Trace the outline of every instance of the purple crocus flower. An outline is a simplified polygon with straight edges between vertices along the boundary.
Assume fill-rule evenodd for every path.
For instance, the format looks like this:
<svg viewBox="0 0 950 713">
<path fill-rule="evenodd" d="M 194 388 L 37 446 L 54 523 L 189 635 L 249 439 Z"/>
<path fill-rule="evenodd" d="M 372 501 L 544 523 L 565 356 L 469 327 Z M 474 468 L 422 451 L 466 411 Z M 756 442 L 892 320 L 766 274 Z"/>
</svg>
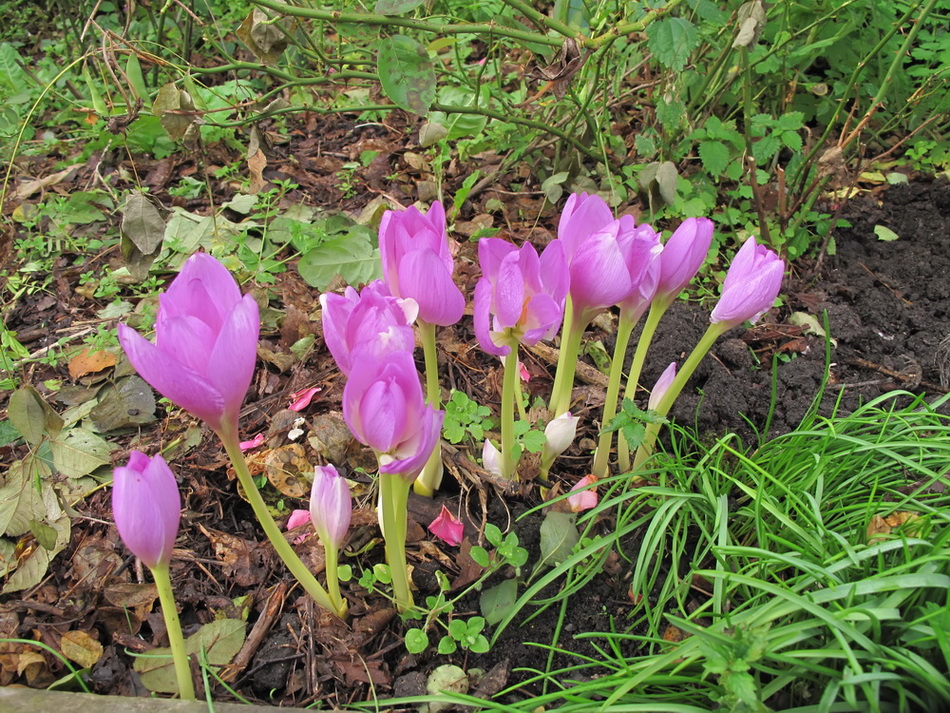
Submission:
<svg viewBox="0 0 950 713">
<path fill-rule="evenodd" d="M 731 328 L 747 320 L 754 323 L 772 306 L 781 288 L 785 263 L 776 253 L 764 246 L 757 244 L 754 237 L 750 237 L 737 252 L 727 272 L 719 301 L 711 314 L 710 321 L 714 323 L 724 323 Z"/>
<path fill-rule="evenodd" d="M 403 211 L 386 211 L 382 218 L 379 231 L 379 245 L 384 280 L 392 295 L 404 298 L 412 298 L 419 304 L 419 318 L 430 324 L 446 326 L 457 322 L 463 314 L 466 300 L 452 278 L 454 266 L 448 244 L 444 208 L 436 201 L 425 215 L 413 206 Z"/>
<path fill-rule="evenodd" d="M 150 343 L 125 324 L 118 325 L 119 340 L 133 366 L 144 379 L 165 397 L 208 423 L 218 433 L 226 426 L 236 427 L 238 413 L 253 376 L 260 323 L 257 304 L 251 295 L 242 296 L 236 281 L 221 263 L 206 253 L 197 253 L 189 258 L 179 274 L 164 293 L 159 296 L 159 308 L 155 327 L 156 342 Z"/>
<path fill-rule="evenodd" d="M 309 510 L 310 518 L 318 534 L 325 546 L 331 545 L 339 549 L 342 545 L 349 529 L 352 513 L 352 500 L 349 487 L 345 479 L 340 476 L 333 465 L 315 467 L 315 475 L 311 493 Z"/>
<path fill-rule="evenodd" d="M 347 287 L 343 295 L 325 293 L 320 296 L 324 339 L 340 370 L 348 376 L 352 368 L 351 354 L 358 350 L 368 352 L 376 356 L 383 356 L 394 351 L 413 352 L 415 344 L 412 326 L 418 312 L 418 306 L 414 300 L 394 298 L 380 279 L 368 284 L 358 293 L 353 287 Z"/>
<path fill-rule="evenodd" d="M 660 259 L 660 269 L 656 294 L 656 298 L 671 302 L 683 291 L 702 266 L 709 251 L 714 227 L 712 221 L 706 218 L 688 218 L 676 229 L 664 246 Z"/>
<path fill-rule="evenodd" d="M 353 361 L 360 366 L 352 372 L 343 392 L 343 412 L 345 421 L 357 439 L 378 453 L 381 473 L 399 474 L 411 481 L 420 473 L 438 440 L 445 412 L 426 405 L 418 373 L 410 353 L 399 351 L 380 358 L 363 352 L 354 355 Z"/>
<path fill-rule="evenodd" d="M 512 346 L 519 344 L 532 345 L 555 334 L 561 323 L 569 276 L 561 244 L 556 241 L 550 243 L 539 258 L 535 248 L 528 242 L 519 249 L 507 241 L 493 238 L 484 238 L 479 241 L 479 259 L 483 274 L 476 286 L 474 302 L 475 332 L 480 345 L 486 352 L 500 356 L 509 354 Z"/>
<path fill-rule="evenodd" d="M 150 458 L 141 452 L 133 450 L 130 455 L 128 465 L 115 468 L 113 476 L 112 503 L 114 520 L 120 536 L 130 551 L 151 569 L 169 564 L 180 521 L 181 500 L 174 474 L 160 455 Z"/>
</svg>

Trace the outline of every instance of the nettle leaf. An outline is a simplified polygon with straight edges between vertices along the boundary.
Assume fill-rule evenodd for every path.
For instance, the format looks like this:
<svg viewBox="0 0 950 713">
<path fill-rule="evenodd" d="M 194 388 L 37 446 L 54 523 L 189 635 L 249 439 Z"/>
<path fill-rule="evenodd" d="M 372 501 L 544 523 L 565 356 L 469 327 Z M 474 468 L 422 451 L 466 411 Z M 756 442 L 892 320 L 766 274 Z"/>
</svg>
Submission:
<svg viewBox="0 0 950 713">
<path fill-rule="evenodd" d="M 781 141 L 776 135 L 770 134 L 762 138 L 753 144 L 752 148 L 752 152 L 757 164 L 764 164 L 773 158 L 778 152 L 781 147 Z"/>
<path fill-rule="evenodd" d="M 383 91 L 397 106 L 416 114 L 425 115 L 435 98 L 436 92 L 436 76 L 433 64 L 426 49 L 412 38 L 401 35 L 395 35 L 384 39 L 380 43 L 377 61 L 377 68 Z"/>
<path fill-rule="evenodd" d="M 781 134 L 781 140 L 784 145 L 794 152 L 802 151 L 803 143 L 801 136 L 797 133 L 790 131 L 786 131 Z"/>
<path fill-rule="evenodd" d="M 730 152 L 728 147 L 722 142 L 713 140 L 700 142 L 698 150 L 701 160 L 706 171 L 716 177 L 722 174 L 729 162 L 730 158 Z"/>
<path fill-rule="evenodd" d="M 423 4 L 424 0 L 377 0 L 373 13 L 380 15 L 398 15 L 410 11 Z"/>
<path fill-rule="evenodd" d="M 654 23 L 647 28 L 648 45 L 649 50 L 664 67 L 678 71 L 684 68 L 691 53 L 697 46 L 699 42 L 699 36 L 694 25 L 686 19 L 675 17 L 662 19 Z"/>
</svg>

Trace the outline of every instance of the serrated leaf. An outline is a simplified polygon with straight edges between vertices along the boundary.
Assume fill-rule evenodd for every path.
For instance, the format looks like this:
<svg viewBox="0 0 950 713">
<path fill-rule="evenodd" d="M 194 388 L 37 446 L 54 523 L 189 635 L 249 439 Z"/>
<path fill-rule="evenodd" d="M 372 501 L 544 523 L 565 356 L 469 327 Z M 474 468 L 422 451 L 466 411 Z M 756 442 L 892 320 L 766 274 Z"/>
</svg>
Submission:
<svg viewBox="0 0 950 713">
<path fill-rule="evenodd" d="M 433 64 L 425 48 L 412 38 L 402 35 L 394 35 L 381 41 L 378 49 L 377 65 L 380 82 L 386 96 L 398 106 L 413 113 L 425 115 L 434 100 L 436 93 L 436 76 Z"/>
<path fill-rule="evenodd" d="M 71 428 L 64 434 L 51 442 L 51 448 L 54 466 L 58 472 L 67 477 L 73 478 L 88 475 L 103 466 L 110 464 L 110 454 L 113 448 L 110 444 L 98 435 L 84 428 Z"/>
<path fill-rule="evenodd" d="M 899 236 L 896 232 L 882 225 L 876 225 L 874 228 L 874 234 L 880 241 L 889 242 L 898 240 Z"/>
<path fill-rule="evenodd" d="M 580 537 L 571 514 L 557 511 L 549 510 L 540 528 L 540 540 L 539 544 L 541 556 L 540 564 L 555 566 L 568 558 L 571 554 L 574 547 L 579 541 Z"/>
<path fill-rule="evenodd" d="M 59 433 L 63 426 L 63 422 L 61 418 L 46 402 L 36 389 L 30 385 L 25 385 L 12 394 L 9 401 L 7 410 L 9 420 L 26 441 L 34 446 L 40 443 L 45 435 L 53 437 Z"/>
<path fill-rule="evenodd" d="M 161 246 L 165 230 L 165 222 L 157 209 L 145 195 L 140 193 L 133 193 L 127 197 L 122 210 L 121 233 L 130 240 L 143 255 L 151 255 L 157 252 Z"/>
<path fill-rule="evenodd" d="M 730 152 L 728 147 L 723 143 L 719 141 L 704 141 L 699 144 L 698 151 L 704 167 L 712 176 L 717 177 L 722 174 L 729 162 L 730 158 Z"/>
<path fill-rule="evenodd" d="M 686 19 L 677 17 L 668 17 L 654 22 L 647 28 L 648 46 L 650 51 L 661 65 L 678 72 L 684 68 L 691 53 L 699 43 L 699 36 L 694 25 Z"/>
<path fill-rule="evenodd" d="M 794 152 L 800 152 L 803 146 L 803 142 L 800 135 L 791 131 L 786 131 L 781 134 L 781 140 L 784 145 Z"/>
<path fill-rule="evenodd" d="M 352 232 L 346 235 L 327 241 L 305 254 L 298 263 L 298 272 L 309 285 L 323 291 L 335 277 L 340 276 L 349 284 L 366 284 L 382 274 L 378 249 L 372 247 L 368 240 L 360 234 Z"/>
<path fill-rule="evenodd" d="M 377 0 L 374 10 L 374 13 L 378 15 L 398 15 L 410 11 L 423 4 L 426 0 Z"/>
<path fill-rule="evenodd" d="M 763 137 L 754 143 L 752 147 L 752 152 L 757 164 L 765 164 L 775 156 L 781 147 L 781 141 L 774 133 Z"/>
<path fill-rule="evenodd" d="M 245 639 L 245 622 L 235 619 L 223 619 L 207 623 L 185 641 L 185 650 L 189 657 L 205 650 L 207 662 L 213 666 L 222 666 L 228 664 L 243 646 Z M 170 648 L 158 648 L 149 652 L 149 656 L 136 658 L 133 669 L 140 674 L 142 684 L 151 691 L 165 693 L 178 693 L 178 688 Z"/>
<path fill-rule="evenodd" d="M 792 112 L 788 112 L 779 116 L 775 124 L 777 128 L 786 131 L 796 131 L 803 128 L 804 116 L 803 112 L 797 111 Z"/>
</svg>

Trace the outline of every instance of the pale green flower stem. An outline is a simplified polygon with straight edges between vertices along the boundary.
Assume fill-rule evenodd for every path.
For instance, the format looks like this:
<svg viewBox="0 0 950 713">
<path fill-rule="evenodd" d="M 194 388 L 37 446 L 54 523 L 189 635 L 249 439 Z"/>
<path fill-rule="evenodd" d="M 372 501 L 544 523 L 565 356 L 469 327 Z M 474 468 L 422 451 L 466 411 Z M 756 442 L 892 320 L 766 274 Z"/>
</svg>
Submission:
<svg viewBox="0 0 950 713">
<path fill-rule="evenodd" d="M 407 505 L 410 487 L 410 481 L 398 474 L 379 473 L 380 497 L 379 501 L 380 511 L 379 515 L 381 527 L 384 537 L 386 558 L 390 571 L 395 604 L 399 612 L 405 612 L 412 608 L 413 603 L 405 551 L 407 527 Z"/>
<path fill-rule="evenodd" d="M 185 649 L 184 640 L 171 583 L 169 565 L 165 564 L 151 569 L 157 589 L 171 649 L 175 674 L 178 683 L 179 695 L 182 700 L 194 701 L 196 697 L 188 656 Z"/>
<path fill-rule="evenodd" d="M 624 398 L 629 399 L 635 398 L 639 380 L 646 357 L 660 320 L 672 303 L 670 299 L 655 299 L 650 308 L 634 355 L 624 392 Z M 618 458 L 618 466 L 621 473 L 629 472 L 631 468 L 630 454 L 629 447 L 624 437 L 620 435 L 617 442 Z"/>
<path fill-rule="evenodd" d="M 561 337 L 561 344 L 549 408 L 552 412 L 553 419 L 567 412 L 570 408 L 576 366 L 582 338 L 587 322 L 575 314 L 571 297 L 566 300 Z M 545 446 L 542 450 L 541 465 L 541 477 L 546 480 L 550 467 L 557 456 Z"/>
<path fill-rule="evenodd" d="M 424 355 L 426 386 L 426 403 L 438 410 L 441 406 L 441 391 L 438 370 L 436 344 L 435 325 L 419 320 L 418 324 Z M 443 471 L 441 441 L 440 437 L 422 471 L 415 481 L 413 487 L 418 496 L 431 497 L 441 484 Z"/>
<path fill-rule="evenodd" d="M 335 543 L 331 542 L 328 538 L 320 538 L 324 546 L 325 560 L 325 574 L 326 578 L 328 595 L 335 611 L 340 612 L 346 612 L 347 605 L 341 594 L 339 584 L 338 564 L 339 558 L 339 550 Z"/>
<path fill-rule="evenodd" d="M 249 471 L 240 448 L 236 424 L 230 427 L 223 426 L 219 436 L 234 467 L 238 480 L 253 511 L 276 553 L 304 589 L 320 606 L 342 618 L 346 616 L 346 605 L 344 601 L 332 601 L 327 592 L 293 550 L 268 510 Z"/>
<path fill-rule="evenodd" d="M 605 478 L 608 473 L 608 461 L 614 432 L 602 432 L 616 416 L 619 395 L 623 372 L 623 365 L 632 332 L 636 322 L 628 317 L 625 313 L 621 312 L 617 329 L 617 336 L 609 375 L 601 426 L 602 431 L 600 435 L 592 469 L 592 473 L 599 478 Z"/>
<path fill-rule="evenodd" d="M 686 361 L 678 371 L 673 381 L 657 405 L 655 410 L 658 415 L 666 417 L 676 399 L 699 364 L 709 351 L 716 340 L 733 326 L 727 323 L 712 323 L 692 351 Z M 658 423 L 651 423 L 646 425 L 646 430 L 643 441 L 637 450 L 634 462 L 634 469 L 639 468 L 652 453 L 659 430 L 662 424 Z"/>
<path fill-rule="evenodd" d="M 510 352 L 504 357 L 501 409 L 501 460 L 502 476 L 509 479 L 518 480 L 517 467 L 519 458 L 515 455 L 516 443 L 514 425 L 515 400 L 518 393 L 518 367 L 517 344 L 510 346 Z"/>
</svg>

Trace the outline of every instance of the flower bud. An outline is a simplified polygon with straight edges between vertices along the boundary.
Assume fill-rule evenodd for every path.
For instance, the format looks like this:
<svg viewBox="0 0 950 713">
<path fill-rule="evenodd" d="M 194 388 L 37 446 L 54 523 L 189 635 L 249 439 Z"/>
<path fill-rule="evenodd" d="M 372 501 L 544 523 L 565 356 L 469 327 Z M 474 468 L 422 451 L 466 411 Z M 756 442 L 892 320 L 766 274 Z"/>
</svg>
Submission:
<svg viewBox="0 0 950 713">
<path fill-rule="evenodd" d="M 665 394 L 676 375 L 676 363 L 672 362 L 664 371 L 658 379 L 651 392 L 648 403 L 648 410 L 656 410 L 660 401 Z"/>
<path fill-rule="evenodd" d="M 128 465 L 115 468 L 112 495 L 113 516 L 120 536 L 130 551 L 151 569 L 168 565 L 178 530 L 180 518 L 181 500 L 174 474 L 160 455 L 150 459 L 143 453 L 132 450 Z"/>
<path fill-rule="evenodd" d="M 334 466 L 316 466 L 310 501 L 310 518 L 325 547 L 331 545 L 339 549 L 345 540 L 350 524 L 352 512 L 352 502 L 350 490 L 346 480 L 340 477 Z"/>
<path fill-rule="evenodd" d="M 550 421 L 545 428 L 546 448 L 552 457 L 556 457 L 565 451 L 572 443 L 575 437 L 579 418 L 572 416 L 570 412 L 567 412 Z"/>
</svg>

